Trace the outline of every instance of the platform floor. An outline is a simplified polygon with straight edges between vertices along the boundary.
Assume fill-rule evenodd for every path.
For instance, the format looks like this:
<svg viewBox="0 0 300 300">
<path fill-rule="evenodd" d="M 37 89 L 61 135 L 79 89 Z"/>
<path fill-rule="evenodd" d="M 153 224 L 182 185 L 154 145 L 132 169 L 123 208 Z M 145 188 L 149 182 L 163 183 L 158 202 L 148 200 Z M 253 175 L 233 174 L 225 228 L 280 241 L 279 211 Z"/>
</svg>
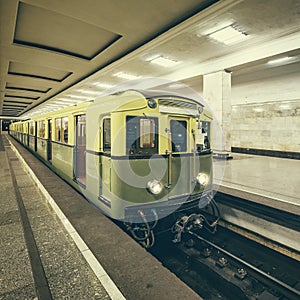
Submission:
<svg viewBox="0 0 300 300">
<path fill-rule="evenodd" d="M 1 170 L 0 201 L 1 208 L 0 217 L 0 234 L 1 238 L 0 247 L 0 299 L 114 299 L 118 300 L 125 299 L 175 299 L 202 299 L 150 254 L 98 210 L 87 202 L 82 196 L 57 176 L 28 151 L 10 137 L 3 136 L 3 144 L 0 143 L 0 166 Z M 31 245 L 25 242 L 23 226 L 16 198 L 20 198 L 24 204 L 32 231 L 37 254 L 41 261 L 42 270 L 39 274 L 44 270 L 45 281 L 36 279 L 40 277 L 33 268 L 37 261 L 30 254 Z M 9 146 L 8 139 L 22 156 L 18 159 Z M 45 198 L 36 188 L 36 184 L 42 184 L 41 190 L 45 189 Z M 49 286 L 51 297 L 40 296 L 39 292 L 47 294 L 46 285 Z M 22 159 L 29 167 L 25 173 Z M 16 174 L 16 183 L 13 182 L 13 174 Z M 16 188 L 20 191 L 20 196 L 16 195 Z M 32 176 L 36 176 L 37 180 L 33 183 Z M 61 211 L 56 212 L 55 204 Z M 34 174 L 29 177 L 28 172 Z"/>
<path fill-rule="evenodd" d="M 215 181 L 220 183 L 219 191 L 273 207 L 290 212 L 294 214 L 300 215 L 300 160 L 272 157 L 232 153 L 233 159 L 225 161 L 216 160 L 215 163 L 216 170 L 215 175 Z"/>
<path fill-rule="evenodd" d="M 110 299 L 105 289 L 93 272 L 68 234 L 35 184 L 5 140 L 0 144 L 0 204 L 1 208 L 0 215 L 0 234 L 1 238 L 0 247 L 0 299 Z"/>
</svg>

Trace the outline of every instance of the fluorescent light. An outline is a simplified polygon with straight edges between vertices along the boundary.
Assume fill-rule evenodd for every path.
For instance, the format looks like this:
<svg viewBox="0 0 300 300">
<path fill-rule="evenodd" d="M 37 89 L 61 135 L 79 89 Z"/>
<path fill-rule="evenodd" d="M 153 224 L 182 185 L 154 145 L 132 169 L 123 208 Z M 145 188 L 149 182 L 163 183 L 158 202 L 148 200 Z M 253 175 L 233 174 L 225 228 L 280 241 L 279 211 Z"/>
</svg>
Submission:
<svg viewBox="0 0 300 300">
<path fill-rule="evenodd" d="M 286 56 L 288 57 L 283 57 L 276 59 L 268 61 L 268 64 L 273 65 L 289 63 L 296 60 L 298 58 L 294 57 Z"/>
<path fill-rule="evenodd" d="M 94 84 L 92 85 L 105 89 L 111 88 L 114 86 L 109 84 L 99 82 L 95 82 L 91 84 Z"/>
<path fill-rule="evenodd" d="M 264 109 L 260 107 L 257 107 L 252 109 L 256 112 L 263 112 L 264 110 Z"/>
<path fill-rule="evenodd" d="M 54 100 L 58 100 L 69 103 L 77 103 L 81 101 L 79 100 L 72 99 L 66 98 L 58 98 Z M 59 102 L 55 101 L 57 102 L 51 102 L 54 103 L 61 103 Z"/>
<path fill-rule="evenodd" d="M 279 109 L 287 110 L 292 108 L 290 104 L 283 104 L 279 106 L 281 108 Z"/>
<path fill-rule="evenodd" d="M 250 36 L 246 34 L 247 33 L 241 31 L 235 27 L 234 27 L 231 25 L 208 35 L 211 38 L 217 41 L 225 44 L 228 45 L 240 42 L 248 38 Z"/>
<path fill-rule="evenodd" d="M 162 56 L 157 56 L 153 58 L 148 60 L 149 62 L 165 67 L 173 67 L 179 63 L 180 62 L 167 58 L 166 58 Z"/>
<path fill-rule="evenodd" d="M 116 73 L 112 76 L 114 76 L 125 79 L 130 80 L 136 79 L 140 77 L 132 74 L 131 74 L 123 72 L 119 72 L 117 73 Z"/>
<path fill-rule="evenodd" d="M 60 107 L 64 106 L 64 104 L 52 103 L 54 104 L 50 103 L 52 104 L 46 104 L 46 107 Z"/>
<path fill-rule="evenodd" d="M 78 92 L 80 92 L 84 94 L 91 95 L 98 95 L 99 93 L 99 91 L 87 90 L 83 89 L 79 89 Z"/>
<path fill-rule="evenodd" d="M 174 89 L 184 88 L 186 86 L 183 84 L 177 83 L 173 83 L 169 85 L 169 88 Z"/>
<path fill-rule="evenodd" d="M 82 96 L 70 94 L 71 95 L 67 95 L 70 97 L 75 99 L 79 99 L 83 101 L 88 100 L 94 98 L 90 96 L 83 96 L 82 94 Z"/>
<path fill-rule="evenodd" d="M 207 29 L 203 31 L 203 26 L 199 27 L 199 34 L 196 34 L 200 37 L 201 36 L 205 36 L 211 34 L 229 26 L 233 25 L 234 21 L 232 20 L 225 20 L 227 21 L 219 22 L 213 26 L 213 24 L 209 24 L 208 29 Z"/>
</svg>

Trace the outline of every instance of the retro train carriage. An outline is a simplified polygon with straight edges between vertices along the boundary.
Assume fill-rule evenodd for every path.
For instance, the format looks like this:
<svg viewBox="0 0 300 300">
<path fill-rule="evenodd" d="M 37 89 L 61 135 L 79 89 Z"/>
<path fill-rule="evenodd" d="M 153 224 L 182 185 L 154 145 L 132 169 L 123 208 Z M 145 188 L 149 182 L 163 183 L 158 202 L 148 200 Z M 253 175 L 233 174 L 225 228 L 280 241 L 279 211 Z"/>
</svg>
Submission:
<svg viewBox="0 0 300 300">
<path fill-rule="evenodd" d="M 89 102 L 37 117 L 27 121 L 12 124 L 10 130 L 12 135 L 35 153 L 65 179 L 82 192 L 85 196 L 110 217 L 120 220 L 137 222 L 148 220 L 152 221 L 158 217 L 165 216 L 183 203 L 196 207 L 208 204 L 212 187 L 212 157 L 209 143 L 212 118 L 208 111 L 204 110 L 202 105 L 193 100 L 175 95 L 170 95 L 160 92 L 151 92 L 125 91 Z"/>
</svg>

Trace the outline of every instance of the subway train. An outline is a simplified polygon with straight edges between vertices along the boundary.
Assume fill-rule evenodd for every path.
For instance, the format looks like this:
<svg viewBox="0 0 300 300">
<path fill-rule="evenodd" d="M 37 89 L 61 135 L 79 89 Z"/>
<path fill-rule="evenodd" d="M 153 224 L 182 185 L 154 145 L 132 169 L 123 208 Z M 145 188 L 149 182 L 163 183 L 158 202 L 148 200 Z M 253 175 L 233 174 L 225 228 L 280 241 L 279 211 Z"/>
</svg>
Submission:
<svg viewBox="0 0 300 300">
<path fill-rule="evenodd" d="M 86 199 L 111 218 L 123 222 L 134 238 L 146 247 L 152 246 L 154 242 L 154 229 L 158 221 L 174 213 L 180 213 L 173 226 L 175 240 L 179 241 L 183 230 L 187 228 L 208 226 L 211 231 L 215 230 L 216 222 L 209 223 L 200 211 L 210 205 L 215 205 L 212 195 L 212 153 L 210 144 L 212 131 L 212 114 L 198 101 L 180 95 L 152 90 L 143 91 L 127 90 L 101 97 L 92 101 L 79 104 L 10 124 L 9 134 L 32 152 L 51 169 L 84 195 Z"/>
</svg>

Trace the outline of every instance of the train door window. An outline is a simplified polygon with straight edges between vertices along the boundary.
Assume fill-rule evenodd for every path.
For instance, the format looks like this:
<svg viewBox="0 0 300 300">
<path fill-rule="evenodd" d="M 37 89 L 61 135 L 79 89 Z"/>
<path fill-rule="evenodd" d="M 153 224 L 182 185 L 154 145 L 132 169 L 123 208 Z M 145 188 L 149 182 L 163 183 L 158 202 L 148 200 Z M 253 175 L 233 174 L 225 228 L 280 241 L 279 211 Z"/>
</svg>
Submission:
<svg viewBox="0 0 300 300">
<path fill-rule="evenodd" d="M 52 119 L 49 119 L 48 122 L 48 139 L 51 140 L 52 140 Z"/>
<path fill-rule="evenodd" d="M 48 119 L 48 137 L 47 146 L 48 144 L 47 151 L 47 159 L 50 163 L 52 160 L 52 147 L 51 143 L 52 137 L 52 119 Z"/>
<path fill-rule="evenodd" d="M 80 146 L 83 145 L 85 146 L 86 144 L 86 116 L 84 115 L 78 115 L 80 116 L 76 116 L 76 144 Z"/>
<path fill-rule="evenodd" d="M 30 135 L 34 135 L 34 122 L 30 122 L 29 125 L 29 131 Z"/>
<path fill-rule="evenodd" d="M 111 150 L 111 119 L 107 118 L 103 120 L 103 151 L 106 152 L 110 152 Z"/>
<path fill-rule="evenodd" d="M 43 119 L 41 122 L 40 120 L 38 125 L 39 129 L 39 137 L 44 138 L 45 136 L 45 122 Z"/>
<path fill-rule="evenodd" d="M 141 117 L 129 117 L 129 115 L 126 119 L 126 147 L 127 153 L 132 154 L 130 155 L 137 154 L 153 154 L 157 153 L 158 149 L 158 122 L 157 118 Z"/>
<path fill-rule="evenodd" d="M 55 141 L 61 141 L 61 118 L 57 118 L 59 119 L 55 119 Z"/>
<path fill-rule="evenodd" d="M 77 181 L 85 185 L 86 183 L 86 116 L 84 115 L 80 115 L 75 117 L 76 130 L 75 137 L 76 137 L 75 141 L 76 145 L 75 150 L 76 148 L 75 155 L 75 177 Z"/>
<path fill-rule="evenodd" d="M 172 152 L 186 152 L 187 150 L 187 123 L 186 121 L 178 120 L 171 120 L 170 125 L 172 144 Z"/>
<path fill-rule="evenodd" d="M 67 143 L 68 143 L 68 117 L 63 117 L 62 120 L 62 131 L 63 133 L 62 138 L 62 142 Z"/>
</svg>

